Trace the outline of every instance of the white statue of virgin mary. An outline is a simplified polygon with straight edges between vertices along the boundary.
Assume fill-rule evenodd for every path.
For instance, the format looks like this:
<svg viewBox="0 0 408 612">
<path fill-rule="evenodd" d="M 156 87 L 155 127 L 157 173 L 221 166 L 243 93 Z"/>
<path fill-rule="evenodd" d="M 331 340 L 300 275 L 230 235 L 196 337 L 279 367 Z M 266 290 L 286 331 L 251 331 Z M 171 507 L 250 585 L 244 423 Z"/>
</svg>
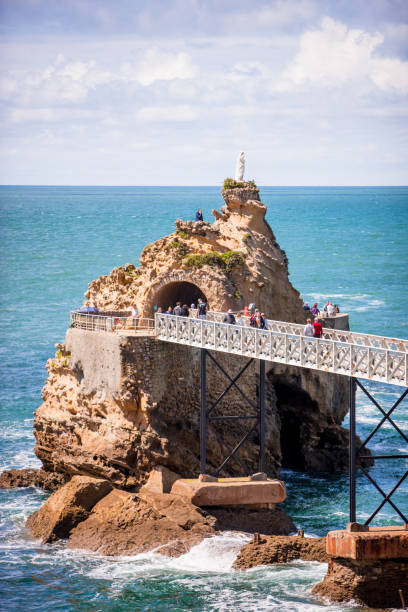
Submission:
<svg viewBox="0 0 408 612">
<path fill-rule="evenodd" d="M 241 182 L 244 180 L 245 162 L 245 156 L 243 151 L 238 154 L 238 155 L 236 163 L 235 176 L 235 180 Z"/>
</svg>

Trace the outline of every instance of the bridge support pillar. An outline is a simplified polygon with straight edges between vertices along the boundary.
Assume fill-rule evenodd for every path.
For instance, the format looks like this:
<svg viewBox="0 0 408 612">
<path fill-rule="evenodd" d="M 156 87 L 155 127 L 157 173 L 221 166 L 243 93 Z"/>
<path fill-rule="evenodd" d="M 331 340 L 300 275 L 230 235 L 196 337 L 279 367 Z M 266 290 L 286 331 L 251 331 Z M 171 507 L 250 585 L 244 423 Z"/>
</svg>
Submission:
<svg viewBox="0 0 408 612">
<path fill-rule="evenodd" d="M 260 472 L 265 472 L 265 361 L 260 359 L 259 366 L 259 415 L 260 421 L 259 425 L 260 437 Z"/>
<path fill-rule="evenodd" d="M 210 352 L 202 347 L 201 352 L 201 391 L 200 414 L 200 473 L 205 475 L 207 467 L 207 428 L 211 428 L 211 430 L 222 446 L 227 450 L 228 454 L 221 464 L 215 471 L 215 476 L 218 477 L 220 473 L 233 458 L 238 463 L 245 475 L 250 476 L 250 472 L 245 464 L 237 454 L 242 445 L 247 441 L 254 432 L 258 430 L 260 444 L 259 459 L 259 471 L 265 473 L 265 360 L 259 360 L 259 379 L 258 398 L 257 402 L 252 401 L 236 383 L 253 362 L 253 358 L 249 359 L 237 374 L 232 378 Z M 242 419 L 251 421 L 254 423 L 234 448 L 228 444 L 214 426 L 215 422 L 242 420 Z M 225 415 L 214 416 L 213 412 L 225 396 L 232 388 L 236 389 L 251 409 L 251 414 Z M 218 369 L 219 369 L 229 382 L 224 390 L 214 402 L 207 409 L 207 395 L 206 391 L 207 381 L 207 356 Z"/>
<path fill-rule="evenodd" d="M 207 412 L 206 403 L 207 405 L 206 390 L 206 350 L 201 348 L 201 398 L 200 421 L 200 474 L 206 474 L 206 442 L 207 434 L 206 430 Z"/>
</svg>

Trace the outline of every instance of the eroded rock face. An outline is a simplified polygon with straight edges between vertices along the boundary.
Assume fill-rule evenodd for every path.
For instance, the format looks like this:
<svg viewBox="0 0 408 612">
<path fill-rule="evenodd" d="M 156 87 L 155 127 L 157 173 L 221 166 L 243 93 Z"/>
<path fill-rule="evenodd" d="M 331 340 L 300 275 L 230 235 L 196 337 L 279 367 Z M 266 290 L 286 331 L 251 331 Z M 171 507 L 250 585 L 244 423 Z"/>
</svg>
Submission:
<svg viewBox="0 0 408 612">
<path fill-rule="evenodd" d="M 264 565 L 284 563 L 299 559 L 307 561 L 311 561 L 328 562 L 329 557 L 326 552 L 326 538 L 307 538 L 296 536 L 285 537 L 277 535 L 273 536 L 262 537 L 257 541 L 252 541 L 242 548 L 234 564 L 234 568 L 239 569 L 248 569 L 260 565 Z"/>
<path fill-rule="evenodd" d="M 271 318 L 276 319 L 303 322 L 304 318 L 300 296 L 288 280 L 287 259 L 284 251 L 280 248 L 272 231 L 265 219 L 266 205 L 260 202 L 258 190 L 242 189 L 232 189 L 222 191 L 225 202 L 221 213 L 213 212 L 216 218 L 215 223 L 176 220 L 176 232 L 145 247 L 140 256 L 140 267 L 136 268 L 131 263 L 113 270 L 110 275 L 101 277 L 91 283 L 86 294 L 91 303 L 101 309 L 128 309 L 135 301 L 145 316 L 152 316 L 154 305 L 162 306 L 164 311 L 179 298 L 190 305 L 187 287 L 181 287 L 179 283 L 192 283 L 205 297 L 212 310 L 225 311 L 229 308 L 237 310 L 253 302 Z M 211 253 L 224 254 L 231 251 L 241 255 L 244 263 L 226 267 L 220 263 L 206 263 L 205 256 Z"/>
<path fill-rule="evenodd" d="M 34 536 L 41 539 L 43 543 L 52 542 L 60 538 L 67 538 L 73 528 L 87 517 L 94 505 L 113 488 L 109 481 L 79 476 L 75 476 L 69 482 L 52 494 L 39 510 L 32 514 L 28 519 L 26 525 L 32 532 Z"/>
<path fill-rule="evenodd" d="M 185 477 L 198 476 L 199 470 L 200 354 L 198 349 L 158 341 L 153 338 L 69 329 L 64 344 L 58 345 L 56 356 L 47 363 L 49 376 L 43 391 L 43 403 L 35 413 L 36 452 L 47 471 L 87 475 L 110 480 L 115 486 L 136 492 L 156 465 L 162 465 Z M 154 306 L 166 307 L 178 300 L 189 302 L 204 296 L 212 310 L 238 309 L 253 301 L 269 318 L 301 322 L 305 317 L 299 294 L 289 283 L 286 258 L 265 219 L 266 206 L 260 202 L 258 190 L 233 189 L 223 193 L 225 202 L 214 223 L 177 221 L 175 233 L 145 247 L 140 258 L 140 268 L 128 263 L 91 283 L 86 297 L 100 309 L 128 309 L 135 301 L 145 316 L 152 316 Z M 266 471 L 270 477 L 279 476 L 280 464 L 302 470 L 336 470 L 345 468 L 347 436 L 341 424 L 348 407 L 348 384 L 345 378 L 298 368 L 286 368 L 267 363 L 266 406 Z M 223 423 L 214 421 L 208 432 L 207 471 L 212 474 L 248 430 L 248 420 Z M 222 475 L 242 475 L 244 462 L 250 474 L 258 471 L 259 438 L 256 430 L 236 454 L 241 464 L 234 460 L 228 463 Z M 212 415 L 244 415 L 254 411 L 235 389 L 230 389 Z M 217 398 L 229 382 L 208 358 L 207 390 L 209 407 Z M 238 383 L 255 405 L 258 392 L 258 366 L 254 360 Z M 216 353 L 215 358 L 233 378 L 246 363 L 246 358 Z"/>
<path fill-rule="evenodd" d="M 0 475 L 0 488 L 16 488 L 33 486 L 52 491 L 56 490 L 65 484 L 69 478 L 69 475 L 63 472 L 48 472 L 42 469 L 10 469 L 3 471 Z"/>
<path fill-rule="evenodd" d="M 389 609 L 406 609 L 402 604 L 400 590 L 406 603 L 408 599 L 408 559 L 397 559 L 363 560 L 359 561 L 351 559 L 336 558 L 330 560 L 328 571 L 323 581 L 313 587 L 313 593 L 324 597 L 336 602 L 346 602 L 352 600 L 361 605 L 372 608 Z"/>
</svg>

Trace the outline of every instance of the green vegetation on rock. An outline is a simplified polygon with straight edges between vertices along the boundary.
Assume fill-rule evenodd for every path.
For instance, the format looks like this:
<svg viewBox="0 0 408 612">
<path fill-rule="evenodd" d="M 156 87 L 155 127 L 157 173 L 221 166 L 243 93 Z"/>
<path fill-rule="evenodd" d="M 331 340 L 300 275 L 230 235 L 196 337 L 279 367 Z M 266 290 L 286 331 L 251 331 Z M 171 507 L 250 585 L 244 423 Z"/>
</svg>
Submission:
<svg viewBox="0 0 408 612">
<path fill-rule="evenodd" d="M 191 267 L 200 267 L 204 265 L 217 266 L 226 271 L 227 275 L 231 272 L 235 266 L 240 266 L 244 265 L 244 260 L 242 255 L 240 252 L 232 251 L 228 251 L 221 254 L 216 251 L 210 251 L 212 252 L 201 254 L 197 253 L 188 255 L 183 261 L 184 265 Z"/>
<path fill-rule="evenodd" d="M 188 234 L 184 230 L 181 230 L 177 231 L 178 238 L 179 237 L 184 239 L 188 238 Z"/>
<path fill-rule="evenodd" d="M 241 182 L 237 181 L 234 179 L 230 178 L 226 178 L 223 185 L 223 189 L 226 190 L 237 188 L 245 188 L 250 189 L 259 190 L 257 186 L 254 181 L 249 181 Z"/>
<path fill-rule="evenodd" d="M 180 257 L 184 257 L 189 251 L 187 244 L 181 241 L 176 237 L 173 241 L 170 242 L 168 246 L 173 249 L 177 250 L 177 252 Z"/>
</svg>

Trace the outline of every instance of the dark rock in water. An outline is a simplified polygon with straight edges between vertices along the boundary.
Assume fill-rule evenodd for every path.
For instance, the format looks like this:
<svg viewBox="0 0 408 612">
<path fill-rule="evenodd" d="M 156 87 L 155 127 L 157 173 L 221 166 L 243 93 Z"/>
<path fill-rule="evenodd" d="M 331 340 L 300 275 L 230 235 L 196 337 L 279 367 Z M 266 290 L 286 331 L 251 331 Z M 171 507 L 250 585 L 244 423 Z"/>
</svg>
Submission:
<svg viewBox="0 0 408 612">
<path fill-rule="evenodd" d="M 242 548 L 234 564 L 234 568 L 239 569 L 247 569 L 255 566 L 262 565 L 284 563 L 299 559 L 307 561 L 311 561 L 328 562 L 329 558 L 326 552 L 326 538 L 307 538 L 296 536 L 287 537 L 283 536 L 267 536 L 251 542 Z"/>
<path fill-rule="evenodd" d="M 28 518 L 26 525 L 32 532 L 35 537 L 41 538 L 43 543 L 55 541 L 59 538 L 66 538 L 74 527 L 80 522 L 86 519 L 93 506 L 112 489 L 112 485 L 107 481 L 81 476 L 74 476 L 71 481 L 55 492 L 49 497 L 42 507 Z"/>
<path fill-rule="evenodd" d="M 10 469 L 3 471 L 0 475 L 0 488 L 14 488 L 34 486 L 47 490 L 54 491 L 61 487 L 69 480 L 70 476 L 66 473 L 48 472 L 42 469 Z"/>
</svg>

